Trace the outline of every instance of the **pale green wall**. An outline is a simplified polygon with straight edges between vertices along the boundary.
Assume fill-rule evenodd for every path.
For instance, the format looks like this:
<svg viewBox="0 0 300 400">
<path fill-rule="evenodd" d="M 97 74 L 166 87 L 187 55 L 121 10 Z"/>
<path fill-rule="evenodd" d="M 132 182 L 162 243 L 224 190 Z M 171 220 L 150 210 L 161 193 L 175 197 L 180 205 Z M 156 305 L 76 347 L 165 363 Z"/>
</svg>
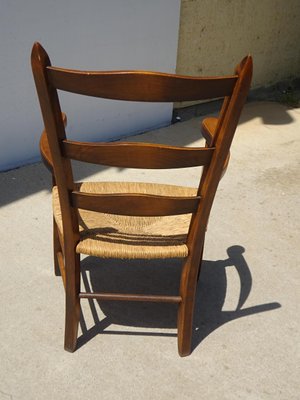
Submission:
<svg viewBox="0 0 300 400">
<path fill-rule="evenodd" d="M 234 66 L 247 54 L 251 53 L 254 59 L 254 68 L 253 87 L 267 86 L 287 78 L 300 76 L 300 0 L 181 0 L 181 14 L 177 63 L 177 73 L 192 75 L 210 75 L 231 73 Z"/>
</svg>

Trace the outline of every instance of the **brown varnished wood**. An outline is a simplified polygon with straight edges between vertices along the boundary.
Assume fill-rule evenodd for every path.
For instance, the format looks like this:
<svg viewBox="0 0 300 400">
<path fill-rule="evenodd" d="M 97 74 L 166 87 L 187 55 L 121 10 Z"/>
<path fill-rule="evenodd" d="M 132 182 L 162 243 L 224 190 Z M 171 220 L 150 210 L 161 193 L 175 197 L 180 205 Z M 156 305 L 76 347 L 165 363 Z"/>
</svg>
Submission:
<svg viewBox="0 0 300 400">
<path fill-rule="evenodd" d="M 203 120 L 201 126 L 201 131 L 202 135 L 205 139 L 208 146 L 211 146 L 214 134 L 216 130 L 218 123 L 218 118 L 214 117 L 209 117 L 204 119 Z"/>
<path fill-rule="evenodd" d="M 56 276 L 57 276 L 61 275 L 59 263 L 58 258 L 58 253 L 62 251 L 59 236 L 59 231 L 55 220 L 53 216 L 53 246 L 54 266 L 54 272 Z"/>
<path fill-rule="evenodd" d="M 201 132 L 206 141 L 206 146 L 210 148 L 214 148 L 215 147 L 211 147 L 214 139 L 215 134 L 220 123 L 219 118 L 213 117 L 208 117 L 203 120 L 201 126 Z M 226 172 L 229 163 L 230 157 L 230 152 L 228 152 L 225 163 L 223 167 L 222 178 Z M 204 172 L 203 170 L 202 181 L 204 180 L 206 174 L 207 168 L 205 168 Z"/>
<path fill-rule="evenodd" d="M 74 189 L 74 184 L 71 163 L 67 158 L 62 157 L 60 147 L 60 141 L 66 138 L 63 115 L 61 111 L 57 91 L 49 84 L 46 73 L 46 68 L 51 65 L 48 55 L 39 43 L 35 43 L 32 50 L 31 59 L 33 73 L 43 117 L 48 144 L 50 149 L 53 166 L 55 181 L 58 187 L 60 203 L 62 210 L 62 216 L 64 232 L 64 241 L 74 240 L 75 235 L 78 242 L 79 238 L 79 231 L 77 217 L 75 211 L 70 207 L 69 196 L 69 190 Z"/>
<path fill-rule="evenodd" d="M 40 138 L 40 144 L 39 142 L 40 151 L 42 158 L 43 161 L 48 170 L 54 175 L 53 161 L 52 158 L 46 131 L 44 130 Z M 67 124 L 67 117 L 65 113 L 62 113 L 62 118 L 65 128 Z"/>
<path fill-rule="evenodd" d="M 61 274 L 64 286 L 66 289 L 66 275 L 64 261 L 64 257 L 62 252 L 60 250 L 58 253 L 57 251 L 57 255 L 58 265 L 60 270 L 60 274 Z"/>
<path fill-rule="evenodd" d="M 118 301 L 123 301 L 154 302 L 177 303 L 181 302 L 181 296 L 168 296 L 152 295 L 130 294 L 108 293 L 83 293 L 83 292 L 79 294 L 80 299 L 81 298 L 93 299 L 111 301 L 111 300 Z"/>
<path fill-rule="evenodd" d="M 170 146 L 145 143 L 132 143 L 128 142 L 116 143 L 86 143 L 64 140 L 62 143 L 62 151 L 64 156 L 75 160 L 111 166 L 126 168 L 164 169 L 175 168 L 180 168 L 207 165 L 210 161 L 215 148 L 191 148 Z"/>
<path fill-rule="evenodd" d="M 193 314 L 198 273 L 201 262 L 201 257 L 207 223 L 217 187 L 222 175 L 223 169 L 241 112 L 249 90 L 252 76 L 252 58 L 249 56 L 244 59 L 236 70 L 239 74 L 239 78 L 230 98 L 225 100 L 220 117 L 222 124 L 218 126 L 213 142 L 215 142 L 216 149 L 206 174 L 205 179 L 201 181 L 199 188 L 199 193 L 203 199 L 199 205 L 197 212 L 192 217 L 187 245 L 190 251 L 186 261 L 183 266 L 180 285 L 180 294 L 182 298 L 178 311 L 178 348 L 180 356 L 186 356 L 190 354 L 191 350 L 193 319 Z"/>
<path fill-rule="evenodd" d="M 47 135 L 45 130 L 44 129 L 40 138 L 39 146 L 42 159 L 42 160 L 44 164 L 50 172 L 54 175 L 53 162 L 49 146 Z"/>
<path fill-rule="evenodd" d="M 64 123 L 57 92 L 55 88 L 49 83 L 46 71 L 47 67 L 51 65 L 49 57 L 43 48 L 39 43 L 35 43 L 32 50 L 31 57 L 31 64 L 39 100 L 52 159 L 55 181 L 58 187 L 58 191 L 62 215 L 63 228 L 64 254 L 64 261 L 66 276 L 65 288 L 66 294 L 65 335 L 65 349 L 69 351 L 74 351 L 76 347 L 79 318 L 80 316 L 80 304 L 78 295 L 80 290 L 80 261 L 75 251 L 76 246 L 79 240 L 79 228 L 77 215 L 77 211 L 71 207 L 69 199 L 69 190 L 73 190 L 74 184 L 71 164 L 70 160 L 61 156 L 60 145 L 60 141 L 66 138 Z"/>
<path fill-rule="evenodd" d="M 143 71 L 109 71 L 105 72 L 81 71 L 71 70 L 49 66 L 47 69 L 47 73 L 49 80 L 54 87 L 58 89 L 84 95 L 113 99 L 133 101 L 158 102 L 169 102 L 182 101 L 203 100 L 209 98 L 213 98 L 224 97 L 231 94 L 237 79 L 237 75 L 222 77 L 209 77 L 205 78 L 199 77 L 182 76 L 169 74 Z"/>
<path fill-rule="evenodd" d="M 140 194 L 94 194 L 75 191 L 71 193 L 72 202 L 75 208 L 84 209 L 98 212 L 121 215 L 138 216 L 160 216 L 185 214 L 195 212 L 198 206 L 200 200 L 200 196 L 190 197 L 177 197 Z"/>
<path fill-rule="evenodd" d="M 80 300 L 79 296 L 80 290 L 80 255 L 76 253 L 75 247 L 69 249 L 65 249 L 65 265 L 66 277 L 65 292 L 66 290 L 65 307 L 66 310 L 65 315 L 65 336 L 64 347 L 66 351 L 73 352 L 75 351 L 77 342 L 78 328 L 80 316 Z"/>
<path fill-rule="evenodd" d="M 191 351 L 193 318 L 196 288 L 201 266 L 205 234 L 209 216 L 219 182 L 228 164 L 230 147 L 250 85 L 252 73 L 252 59 L 249 55 L 237 66 L 233 75 L 224 77 L 199 78 L 141 71 L 83 72 L 52 67 L 48 55 L 39 43 L 35 43 L 32 53 L 32 67 L 45 126 L 45 132 L 42 136 L 40 146 L 43 159 L 47 167 L 54 173 L 53 184 L 57 184 L 63 223 L 63 236 L 56 232 L 54 238 L 55 261 L 63 276 L 66 292 L 65 349 L 73 352 L 76 348 L 81 298 L 97 298 L 101 300 L 157 301 L 178 303 L 178 351 L 181 356 L 189 355 Z M 180 288 L 178 296 L 122 294 L 110 293 L 80 293 L 80 257 L 76 252 L 76 247 L 79 240 L 78 208 L 124 215 L 137 215 L 152 216 L 192 213 L 191 222 L 187 238 L 188 256 L 184 259 L 180 281 Z M 56 89 L 87 95 L 121 100 L 169 102 L 177 101 L 211 99 L 218 97 L 225 97 L 218 118 L 206 118 L 202 124 L 202 131 L 206 141 L 206 149 L 180 148 L 162 145 L 122 143 L 108 144 L 76 143 L 67 140 Z M 75 192 L 70 158 L 88 162 L 93 162 L 122 167 L 151 168 L 181 168 L 193 165 L 204 165 L 203 173 L 199 182 L 197 196 L 192 198 L 160 196 L 145 194 L 96 194 Z"/>
</svg>

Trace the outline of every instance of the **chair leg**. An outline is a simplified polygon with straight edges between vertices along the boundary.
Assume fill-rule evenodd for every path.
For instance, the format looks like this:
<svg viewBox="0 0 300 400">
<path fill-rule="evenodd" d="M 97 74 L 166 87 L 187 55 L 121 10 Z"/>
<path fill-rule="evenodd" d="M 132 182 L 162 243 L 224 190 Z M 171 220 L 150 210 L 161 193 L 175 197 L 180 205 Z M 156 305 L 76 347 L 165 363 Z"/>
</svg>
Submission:
<svg viewBox="0 0 300 400">
<path fill-rule="evenodd" d="M 61 247 L 58 234 L 58 230 L 56 222 L 54 218 L 53 219 L 53 249 L 54 255 L 53 253 L 54 259 L 54 272 L 56 276 L 60 276 L 61 274 L 58 261 L 57 253 L 61 251 Z"/>
<path fill-rule="evenodd" d="M 203 255 L 204 243 L 203 244 L 198 262 L 198 269 L 193 268 L 191 259 L 188 259 L 183 266 L 180 285 L 180 293 L 182 300 L 180 304 L 179 303 L 177 324 L 178 330 L 178 349 L 179 355 L 183 357 L 190 355 L 192 348 L 193 321 L 195 301 L 196 291 L 200 273 Z"/>
<path fill-rule="evenodd" d="M 203 244 L 201 252 L 201 257 L 200 259 L 198 272 L 197 277 L 197 282 L 198 282 L 200 277 L 201 267 L 203 259 L 204 244 Z"/>
<path fill-rule="evenodd" d="M 178 351 L 180 356 L 182 357 L 190 355 L 191 351 L 192 340 L 193 326 L 193 318 L 197 280 L 195 276 L 192 283 L 191 281 L 190 284 L 187 284 L 186 289 L 181 291 L 182 302 L 180 304 L 178 310 L 178 320 L 177 324 L 178 330 Z"/>
<path fill-rule="evenodd" d="M 65 350 L 70 352 L 74 352 L 76 348 L 78 331 L 78 327 L 80 318 L 80 301 L 79 297 L 80 287 L 80 255 L 74 253 L 72 257 L 66 257 L 66 306 L 65 327 L 65 342 L 64 346 Z"/>
</svg>

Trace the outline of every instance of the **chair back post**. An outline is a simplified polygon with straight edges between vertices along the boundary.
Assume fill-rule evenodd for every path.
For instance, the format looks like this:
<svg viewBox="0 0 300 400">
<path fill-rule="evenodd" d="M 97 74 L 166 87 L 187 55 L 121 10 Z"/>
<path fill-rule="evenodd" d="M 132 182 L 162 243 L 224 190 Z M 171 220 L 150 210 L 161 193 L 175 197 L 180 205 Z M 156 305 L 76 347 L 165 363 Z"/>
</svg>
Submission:
<svg viewBox="0 0 300 400">
<path fill-rule="evenodd" d="M 225 97 L 221 111 L 217 128 L 211 144 L 215 149 L 210 164 L 206 167 L 205 176 L 200 182 L 198 193 L 201 199 L 199 203 L 198 209 L 192 218 L 187 243 L 188 247 L 192 254 L 193 262 L 191 262 L 191 268 L 199 269 L 198 257 L 200 261 L 206 228 L 210 212 L 219 182 L 222 176 L 223 168 L 229 153 L 230 148 L 240 116 L 242 110 L 245 103 L 251 82 L 253 65 L 251 56 L 246 56 L 235 69 L 238 78 L 231 96 Z"/>
<path fill-rule="evenodd" d="M 241 112 L 247 96 L 251 81 L 252 73 L 252 58 L 248 55 L 236 69 L 238 77 L 234 88 L 232 94 L 224 99 L 219 122 L 211 144 L 215 149 L 210 164 L 204 168 L 204 175 L 199 184 L 198 193 L 200 200 L 198 208 L 192 217 L 187 240 L 187 246 L 189 251 L 188 256 L 183 266 L 180 282 L 180 293 L 182 300 L 179 306 L 178 315 L 178 349 L 181 356 L 185 356 L 191 353 L 191 340 L 194 302 L 197 285 L 197 280 L 201 266 L 206 228 L 210 212 L 217 188 L 222 175 L 224 165 L 228 156 L 230 147 Z"/>
<path fill-rule="evenodd" d="M 77 212 L 70 204 L 70 197 L 69 193 L 74 189 L 74 184 L 71 163 L 69 159 L 62 156 L 61 149 L 61 143 L 66 137 L 63 118 L 58 97 L 57 90 L 49 82 L 46 69 L 51 63 L 48 55 L 44 49 L 39 43 L 35 43 L 32 49 L 31 58 L 31 62 L 33 74 L 38 96 L 48 141 L 53 164 L 54 180 L 57 184 L 61 208 L 64 234 L 63 236 L 65 244 L 69 244 L 64 248 L 73 247 L 69 245 L 73 242 L 74 249 L 79 240 L 79 232 Z"/>
</svg>

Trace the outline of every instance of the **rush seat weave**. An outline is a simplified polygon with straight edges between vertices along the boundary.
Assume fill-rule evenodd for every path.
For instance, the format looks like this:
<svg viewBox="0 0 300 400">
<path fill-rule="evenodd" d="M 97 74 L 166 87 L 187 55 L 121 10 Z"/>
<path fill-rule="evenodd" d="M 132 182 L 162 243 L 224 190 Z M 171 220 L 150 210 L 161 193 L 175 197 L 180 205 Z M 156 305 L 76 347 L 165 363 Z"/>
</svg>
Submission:
<svg viewBox="0 0 300 400">
<path fill-rule="evenodd" d="M 80 241 L 76 248 L 76 252 L 99 257 L 108 258 L 134 259 L 141 258 L 185 258 L 188 254 L 188 249 L 186 245 L 186 240 L 190 222 L 191 214 L 156 217 L 138 217 L 108 214 L 79 209 L 79 219 Z M 107 194 L 112 193 L 137 193 L 161 195 L 186 196 L 196 196 L 197 189 L 193 188 L 151 183 L 119 182 L 85 182 L 76 184 L 75 189 L 82 192 Z M 54 217 L 61 235 L 63 236 L 61 210 L 59 202 L 57 186 L 53 186 L 53 203 Z"/>
</svg>

